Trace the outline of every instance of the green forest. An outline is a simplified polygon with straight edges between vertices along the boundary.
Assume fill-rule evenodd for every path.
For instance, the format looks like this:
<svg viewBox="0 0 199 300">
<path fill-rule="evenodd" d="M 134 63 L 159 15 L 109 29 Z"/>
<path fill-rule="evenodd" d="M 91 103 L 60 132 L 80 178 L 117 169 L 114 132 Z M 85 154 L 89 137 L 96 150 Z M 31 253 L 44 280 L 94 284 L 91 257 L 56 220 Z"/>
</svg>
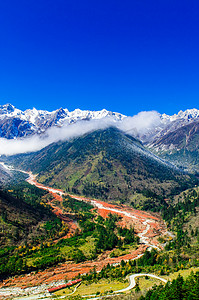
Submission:
<svg viewBox="0 0 199 300">
<path fill-rule="evenodd" d="M 87 203 L 73 199 L 69 196 L 65 197 L 63 203 L 64 208 L 71 213 L 79 225 L 74 236 L 66 239 L 62 239 L 63 235 L 67 234 L 68 229 L 62 221 L 53 214 L 45 202 L 48 195 L 44 192 L 25 184 L 25 186 L 17 187 L 15 190 L 13 186 L 7 197 L 13 199 L 10 194 L 27 201 L 29 207 L 34 200 L 33 209 L 36 205 L 38 211 L 42 213 L 41 218 L 47 213 L 47 219 L 40 224 L 41 228 L 38 226 L 35 233 L 29 241 L 25 239 L 16 247 L 14 243 L 10 246 L 1 246 L 0 253 L 0 274 L 2 279 L 12 275 L 21 274 L 32 271 L 43 270 L 48 267 L 56 265 L 61 262 L 69 261 L 80 262 L 96 258 L 102 252 L 106 250 L 111 250 L 115 248 L 124 249 L 130 245 L 137 245 L 139 240 L 136 236 L 133 228 L 122 228 L 116 224 L 120 220 L 118 216 L 110 214 L 108 218 L 104 219 L 93 212 L 90 211 L 93 206 Z M 2 223 L 10 224 L 10 215 L 6 219 L 4 215 Z M 56 243 L 53 240 L 58 239 Z"/>
<path fill-rule="evenodd" d="M 199 298 L 199 272 L 193 273 L 193 272 L 185 279 L 180 275 L 175 279 L 171 282 L 167 282 L 165 286 L 161 285 L 155 286 L 150 290 L 147 292 L 145 296 L 141 296 L 139 300 L 198 300 Z"/>
<path fill-rule="evenodd" d="M 112 213 L 105 219 L 98 215 L 95 208 L 89 203 L 74 199 L 68 195 L 63 197 L 62 207 L 66 215 L 70 215 L 79 225 L 73 237 L 62 239 L 68 232 L 68 228 L 65 223 L 55 216 L 47 202 L 52 201 L 52 195 L 26 183 L 17 186 L 13 185 L 6 190 L 0 192 L 0 204 L 3 208 L 1 216 L 1 240 L 6 237 L 10 239 L 0 244 L 0 275 L 2 279 L 15 275 L 42 270 L 70 260 L 76 263 L 95 259 L 106 250 L 111 250 L 110 257 L 118 256 L 130 251 L 130 247 L 136 248 L 140 242 L 136 234 L 134 228 L 123 228 L 117 224 L 122 217 Z M 103 278 L 122 280 L 129 274 L 145 272 L 154 273 L 161 276 L 170 274 L 177 271 L 194 267 L 199 267 L 199 233 L 197 227 L 190 221 L 198 216 L 198 210 L 199 198 L 197 189 L 191 189 L 182 193 L 176 198 L 171 198 L 161 206 L 159 206 L 159 210 L 170 231 L 174 233 L 176 237 L 169 241 L 164 236 L 158 241 L 166 247 L 161 251 L 153 250 L 145 251 L 144 255 L 137 260 L 123 261 L 117 266 L 110 265 L 104 266 L 100 272 L 96 272 L 95 268 L 87 274 L 80 277 L 86 282 L 94 282 Z M 193 292 L 189 294 L 189 282 L 195 282 L 195 287 L 197 287 L 198 274 L 191 274 L 189 280 L 180 277 L 170 283 L 153 287 L 140 299 L 164 299 L 169 293 L 171 298 L 179 288 L 183 291 L 181 299 L 185 299 L 188 294 L 192 295 L 188 299 L 195 300 L 197 288 Z M 155 195 L 146 191 L 144 195 L 155 199 Z M 162 203 L 163 199 L 158 196 L 156 199 Z M 22 223 L 25 218 L 30 223 Z M 27 234 L 23 234 L 25 229 Z"/>
</svg>

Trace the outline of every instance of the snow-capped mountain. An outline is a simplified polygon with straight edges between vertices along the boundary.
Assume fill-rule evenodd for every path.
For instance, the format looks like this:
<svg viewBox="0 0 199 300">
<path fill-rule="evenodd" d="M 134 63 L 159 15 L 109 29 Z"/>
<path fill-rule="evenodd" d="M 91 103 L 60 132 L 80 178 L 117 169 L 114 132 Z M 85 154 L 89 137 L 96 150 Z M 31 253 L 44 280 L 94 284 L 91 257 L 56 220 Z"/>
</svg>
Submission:
<svg viewBox="0 0 199 300">
<path fill-rule="evenodd" d="M 155 113 L 155 118 L 150 122 L 150 126 L 145 124 L 149 124 L 145 119 L 148 115 L 145 114 L 139 118 L 139 114 L 133 118 L 128 117 L 119 113 L 108 111 L 104 109 L 100 111 L 93 111 L 76 109 L 70 113 L 68 109 L 61 108 L 51 112 L 45 110 L 29 109 L 23 111 L 16 108 L 12 104 L 0 105 L 0 137 L 10 140 L 15 139 L 29 142 L 26 137 L 31 136 L 42 137 L 39 142 L 36 148 L 32 146 L 32 143 L 28 144 L 19 145 L 16 151 L 11 151 L 10 144 L 6 144 L 2 141 L 1 154 L 28 152 L 36 151 L 59 139 L 66 139 L 66 135 L 60 137 L 58 131 L 52 133 L 58 136 L 57 138 L 51 134 L 47 139 L 45 134 L 46 130 L 53 127 L 64 127 L 82 120 L 90 121 L 107 119 L 111 120 L 110 126 L 120 129 L 126 133 L 133 136 L 141 141 L 145 145 L 159 155 L 171 160 L 175 163 L 189 167 L 194 165 L 199 167 L 199 163 L 197 159 L 199 152 L 199 110 L 195 109 L 187 109 L 171 116 L 164 114 Z M 81 126 L 77 128 L 80 130 L 80 135 L 84 132 L 93 131 L 89 128 L 81 131 Z M 102 124 L 107 124 L 100 121 L 100 126 L 93 126 L 93 130 L 99 129 Z M 75 132 L 76 137 L 79 133 Z M 86 123 L 86 126 L 90 124 Z M 140 127 L 141 122 L 142 126 Z"/>
<path fill-rule="evenodd" d="M 171 116 L 164 114 L 162 114 L 162 120 L 167 120 L 167 121 L 169 120 L 170 122 L 182 119 L 185 120 L 190 121 L 196 119 L 198 119 L 199 117 L 199 110 L 195 109 L 188 109 L 184 111 L 182 111 L 182 110 L 177 113 L 179 114 L 175 114 Z"/>
<path fill-rule="evenodd" d="M 185 111 L 180 111 L 179 113 L 172 116 L 165 115 L 165 114 L 161 116 L 162 124 L 164 124 L 161 129 L 154 133 L 151 139 L 146 140 L 146 143 L 149 148 L 154 151 L 160 156 L 166 159 L 171 161 L 178 166 L 182 166 L 189 171 L 199 171 L 199 159 L 198 161 L 199 154 L 199 110 L 195 109 L 188 109 Z"/>
<path fill-rule="evenodd" d="M 180 110 L 178 113 L 171 116 L 164 114 L 161 115 L 161 123 L 159 128 L 154 131 L 153 136 L 149 139 L 146 142 L 153 145 L 160 139 L 165 136 L 185 126 L 194 122 L 199 122 L 199 110 L 195 109 L 188 109 L 184 111 Z"/>
<path fill-rule="evenodd" d="M 46 131 L 49 127 L 55 126 L 59 127 L 80 121 L 81 120 L 88 120 L 107 118 L 111 118 L 116 121 L 122 120 L 125 116 L 119 113 L 108 111 L 104 109 L 100 111 L 94 111 L 75 109 L 74 111 L 70 112 L 66 109 L 61 108 L 57 110 L 50 112 L 45 110 L 29 109 L 22 111 L 16 108 L 10 104 L 0 105 L 0 136 L 5 138 L 10 139 L 18 137 L 25 137 L 29 135 L 35 134 L 39 134 Z"/>
<path fill-rule="evenodd" d="M 54 126 L 59 127 L 65 126 L 83 120 L 97 120 L 105 118 L 110 118 L 115 121 L 121 121 L 125 119 L 125 115 L 115 112 L 108 111 L 104 109 L 100 111 L 93 111 L 76 109 L 70 113 L 68 109 L 61 108 L 51 112 L 46 110 L 28 109 L 24 111 L 17 109 L 11 104 L 6 104 L 4 105 L 0 105 L 0 136 L 9 139 L 24 137 L 36 134 L 40 134 L 44 132 L 49 128 Z M 175 131 L 180 128 L 193 122 L 199 122 L 199 110 L 195 109 L 188 109 L 185 111 L 179 111 L 179 113 L 171 116 L 164 114 L 159 114 L 160 119 L 158 125 L 159 126 L 153 126 L 144 132 L 144 134 L 135 131 L 135 136 L 140 139 L 144 143 L 153 146 L 153 144 L 157 144 L 157 141 L 167 134 Z"/>
<path fill-rule="evenodd" d="M 179 111 L 179 113 L 178 114 L 170 115 L 172 116 L 165 114 L 159 114 L 159 120 L 156 120 L 156 125 L 146 129 L 142 135 L 142 132 L 138 132 L 138 133 L 135 137 L 139 139 L 146 145 L 153 147 L 154 143 L 158 140 L 163 137 L 167 134 L 173 132 L 182 127 L 192 123 L 195 122 L 199 122 L 199 110 L 195 109 L 188 109 L 183 112 L 184 111 Z"/>
</svg>

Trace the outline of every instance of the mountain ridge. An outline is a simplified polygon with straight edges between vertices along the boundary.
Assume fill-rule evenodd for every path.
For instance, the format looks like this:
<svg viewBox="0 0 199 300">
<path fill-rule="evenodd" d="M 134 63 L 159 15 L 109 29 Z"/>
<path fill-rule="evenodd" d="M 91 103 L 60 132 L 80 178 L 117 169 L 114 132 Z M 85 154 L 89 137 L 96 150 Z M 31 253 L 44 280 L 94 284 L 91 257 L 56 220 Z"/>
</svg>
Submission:
<svg viewBox="0 0 199 300">
<path fill-rule="evenodd" d="M 0 105 L 0 136 L 9 139 L 25 137 L 36 134 L 40 134 L 44 132 L 49 128 L 54 126 L 59 127 L 75 123 L 82 120 L 98 120 L 106 118 L 111 118 L 115 122 L 124 120 L 129 117 L 120 113 L 109 111 L 105 109 L 98 111 L 83 110 L 77 109 L 70 112 L 66 107 L 65 109 L 61 108 L 50 112 L 46 110 L 28 109 L 24 111 L 17 109 L 11 104 L 7 104 L 3 105 Z M 151 143 L 162 135 L 175 130 L 180 127 L 192 122 L 199 120 L 199 110 L 195 109 L 188 109 L 183 112 L 182 110 L 171 116 L 158 113 L 160 121 L 158 125 L 151 131 L 144 135 L 137 135 L 144 143 Z"/>
<path fill-rule="evenodd" d="M 68 125 L 82 120 L 96 120 L 101 119 L 107 117 L 113 118 L 113 120 L 122 120 L 125 116 L 119 113 L 108 111 L 104 109 L 100 111 L 93 111 L 76 109 L 70 113 L 67 109 L 60 108 L 51 112 L 44 110 L 38 110 L 34 108 L 23 111 L 16 108 L 11 104 L 0 105 L 0 136 L 10 139 L 18 137 L 25 137 L 29 135 L 35 134 L 40 134 L 44 132 L 49 128 L 53 126 L 60 127 L 64 125 Z"/>
<path fill-rule="evenodd" d="M 134 193 L 148 190 L 156 194 L 163 194 L 168 195 L 174 190 L 181 189 L 182 185 L 190 185 L 190 177 L 182 172 L 174 166 L 161 159 L 150 152 L 143 146 L 141 142 L 130 136 L 115 128 L 109 128 L 104 130 L 98 130 L 93 132 L 66 142 L 62 142 L 54 143 L 39 151 L 31 154 L 20 155 L 9 158 L 10 163 L 14 162 L 19 167 L 33 172 L 39 174 L 37 178 L 39 182 L 56 188 L 60 188 L 72 193 L 85 195 L 108 200 L 116 200 L 125 201 L 131 198 Z"/>
<path fill-rule="evenodd" d="M 178 128 L 175 131 L 169 132 L 158 139 L 156 139 L 150 146 L 149 144 L 149 149 L 155 153 L 159 155 L 158 156 L 171 161 L 177 165 L 185 166 L 184 167 L 186 170 L 198 172 L 199 168 L 199 122 L 195 121 L 197 122 L 192 122 L 188 124 Z"/>
<path fill-rule="evenodd" d="M 83 134 L 82 128 L 87 128 L 90 123 L 88 131 L 96 130 L 97 127 L 101 128 L 113 126 L 120 129 L 141 141 L 148 148 L 157 155 L 171 161 L 173 163 L 186 168 L 188 170 L 199 170 L 199 164 L 197 157 L 199 150 L 198 142 L 194 147 L 193 142 L 197 141 L 198 135 L 199 116 L 199 110 L 195 109 L 188 109 L 184 111 L 180 111 L 176 114 L 170 116 L 166 114 L 152 113 L 152 118 L 147 128 L 146 118 L 151 118 L 150 112 L 143 112 L 135 116 L 131 117 L 126 116 L 119 113 L 108 111 L 104 109 L 100 111 L 93 111 L 76 109 L 70 113 L 68 109 L 61 108 L 50 112 L 46 110 L 28 109 L 24 111 L 17 109 L 11 104 L 0 105 L 0 136 L 8 140 L 25 141 L 29 142 L 28 137 L 37 137 L 41 140 L 36 141 L 41 143 L 41 147 L 36 148 L 44 148 L 48 143 L 48 134 L 50 129 L 56 128 L 56 132 L 50 132 L 49 144 L 54 141 L 53 135 L 59 137 L 59 129 L 63 128 L 70 131 L 71 127 L 68 125 L 79 124 L 81 125 L 74 129 L 76 137 Z M 67 138 L 62 137 L 62 132 L 60 132 L 60 140 L 71 139 L 71 135 Z M 31 145 L 27 150 L 23 151 L 32 151 Z M 6 154 L 6 149 L 0 153 Z M 191 132 L 191 139 L 189 138 L 189 132 Z M 80 121 L 85 123 L 80 124 Z M 12 145 L 15 149 L 15 144 Z M 192 128 L 190 131 L 188 128 Z M 20 147 L 23 149 L 23 145 Z"/>
</svg>

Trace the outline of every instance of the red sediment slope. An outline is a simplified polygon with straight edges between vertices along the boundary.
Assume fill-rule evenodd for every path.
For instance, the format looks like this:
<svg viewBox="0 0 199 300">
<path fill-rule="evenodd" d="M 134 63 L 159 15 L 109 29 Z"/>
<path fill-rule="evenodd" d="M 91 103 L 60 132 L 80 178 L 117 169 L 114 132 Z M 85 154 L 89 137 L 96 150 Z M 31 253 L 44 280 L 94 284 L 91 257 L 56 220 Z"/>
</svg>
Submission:
<svg viewBox="0 0 199 300">
<path fill-rule="evenodd" d="M 4 287 L 15 286 L 19 287 L 24 288 L 31 286 L 36 286 L 40 285 L 44 283 L 48 284 L 49 283 L 54 282 L 65 279 L 70 280 L 79 275 L 80 274 L 84 274 L 90 272 L 95 266 L 96 271 L 100 271 L 102 268 L 108 264 L 114 264 L 119 263 L 123 260 L 135 259 L 136 257 L 140 255 L 145 251 L 147 247 L 141 244 L 140 247 L 132 253 L 124 255 L 120 257 L 110 258 L 109 255 L 111 251 L 108 251 L 102 255 L 97 261 L 89 261 L 77 264 L 73 263 L 64 263 L 58 266 L 44 270 L 46 271 L 37 272 L 37 273 L 32 272 L 31 274 L 23 275 L 8 279 L 3 281 L 3 283 L 0 283 L 0 287 Z"/>
</svg>

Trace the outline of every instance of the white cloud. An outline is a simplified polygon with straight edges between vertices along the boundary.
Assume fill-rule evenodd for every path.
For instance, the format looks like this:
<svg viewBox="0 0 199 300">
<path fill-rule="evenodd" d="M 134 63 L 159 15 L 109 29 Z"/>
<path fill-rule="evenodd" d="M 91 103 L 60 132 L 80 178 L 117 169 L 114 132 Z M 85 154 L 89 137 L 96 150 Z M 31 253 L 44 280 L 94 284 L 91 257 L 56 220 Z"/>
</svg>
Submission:
<svg viewBox="0 0 199 300">
<path fill-rule="evenodd" d="M 18 139 L 13 139 L 9 140 L 4 138 L 0 138 L 0 155 L 10 155 L 37 151 L 41 149 L 54 142 L 57 142 L 61 140 L 64 141 L 71 139 L 71 138 L 80 136 L 86 133 L 91 132 L 98 129 L 104 129 L 113 126 L 118 128 L 123 131 L 136 137 L 141 136 L 160 124 L 160 117 L 158 113 L 154 111 L 150 111 L 148 112 L 141 112 L 133 117 L 129 117 L 125 118 L 121 121 L 116 121 L 111 118 L 105 118 L 98 120 L 84 121 L 80 121 L 72 125 L 64 126 L 60 128 L 56 127 L 53 127 L 47 130 L 45 134 L 40 136 L 36 135 L 29 137 Z"/>
<path fill-rule="evenodd" d="M 134 136 L 141 136 L 145 134 L 161 124 L 160 114 L 158 112 L 154 111 L 143 111 L 132 117 L 128 117 L 124 119 L 118 127 L 125 132 Z"/>
</svg>

